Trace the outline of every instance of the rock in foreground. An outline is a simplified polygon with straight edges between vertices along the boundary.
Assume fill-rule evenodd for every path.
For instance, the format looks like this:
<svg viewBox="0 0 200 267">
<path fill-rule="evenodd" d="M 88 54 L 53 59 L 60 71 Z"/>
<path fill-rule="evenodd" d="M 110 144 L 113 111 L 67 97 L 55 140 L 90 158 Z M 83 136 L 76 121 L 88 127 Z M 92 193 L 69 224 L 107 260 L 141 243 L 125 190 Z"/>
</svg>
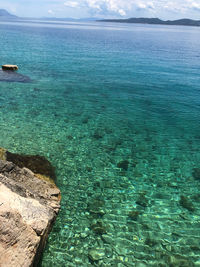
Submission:
<svg viewBox="0 0 200 267">
<path fill-rule="evenodd" d="M 20 168 L 12 162 L 0 159 L 0 267 L 12 267 L 21 266 L 26 267 L 33 266 L 37 266 L 40 255 L 45 245 L 47 238 L 60 207 L 60 192 L 59 190 L 51 179 L 43 174 L 39 174 L 35 175 L 32 171 L 24 167 Z M 0 158 L 5 159 L 5 151 L 0 149 Z"/>
</svg>

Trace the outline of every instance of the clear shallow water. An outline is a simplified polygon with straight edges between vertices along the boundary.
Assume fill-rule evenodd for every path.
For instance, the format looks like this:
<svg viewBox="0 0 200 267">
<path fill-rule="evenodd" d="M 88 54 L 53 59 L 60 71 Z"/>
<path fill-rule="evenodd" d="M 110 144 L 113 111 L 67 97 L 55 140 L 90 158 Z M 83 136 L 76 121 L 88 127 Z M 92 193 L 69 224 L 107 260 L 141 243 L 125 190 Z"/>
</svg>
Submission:
<svg viewBox="0 0 200 267">
<path fill-rule="evenodd" d="M 62 207 L 52 232 L 40 264 L 42 267 L 57 266 L 192 266 L 199 266 L 200 258 L 199 240 L 200 236 L 200 179 L 197 168 L 200 168 L 200 99 L 199 95 L 200 87 L 200 41 L 199 28 L 187 27 L 168 27 L 144 25 L 92 24 L 52 24 L 0 23 L 1 52 L 0 52 L 1 64 L 19 64 L 19 72 L 30 77 L 33 83 L 0 82 L 0 145 L 13 152 L 45 155 L 56 168 L 58 185 L 62 192 Z M 94 262 L 91 255 L 95 251 L 99 258 Z M 185 205 L 180 201 L 182 195 L 186 198 Z"/>
</svg>

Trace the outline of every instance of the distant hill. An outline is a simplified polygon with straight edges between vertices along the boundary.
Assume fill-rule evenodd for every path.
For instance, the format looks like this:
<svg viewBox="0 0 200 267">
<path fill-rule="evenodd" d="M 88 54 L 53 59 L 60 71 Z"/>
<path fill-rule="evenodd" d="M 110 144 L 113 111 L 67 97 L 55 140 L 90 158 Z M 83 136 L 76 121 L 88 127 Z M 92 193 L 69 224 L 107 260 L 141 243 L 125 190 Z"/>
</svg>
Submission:
<svg viewBox="0 0 200 267">
<path fill-rule="evenodd" d="M 10 14 L 7 10 L 3 9 L 0 9 L 0 19 L 13 19 L 17 18 L 17 16 Z"/>
<path fill-rule="evenodd" d="M 165 21 L 158 18 L 130 18 L 128 19 L 109 19 L 99 20 L 97 21 L 106 22 L 110 22 L 127 23 L 132 23 L 149 24 L 167 25 L 176 25 L 193 26 L 200 26 L 200 20 L 185 19 L 173 20 L 169 20 Z"/>
</svg>

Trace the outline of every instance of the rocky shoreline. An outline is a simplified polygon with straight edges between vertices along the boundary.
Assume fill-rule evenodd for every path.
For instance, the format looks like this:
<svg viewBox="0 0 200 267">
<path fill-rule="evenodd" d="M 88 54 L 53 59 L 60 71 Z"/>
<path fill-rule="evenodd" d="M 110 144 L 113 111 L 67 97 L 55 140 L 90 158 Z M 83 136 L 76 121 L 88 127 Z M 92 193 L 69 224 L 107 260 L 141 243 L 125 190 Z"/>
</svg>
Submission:
<svg viewBox="0 0 200 267">
<path fill-rule="evenodd" d="M 49 162 L 43 157 L 39 156 L 21 155 L 11 153 L 0 147 L 0 266 L 3 267 L 21 266 L 26 267 L 33 266 L 37 266 L 40 256 L 43 250 L 49 233 L 55 220 L 60 208 L 60 204 L 61 196 L 60 191 L 55 184 L 53 178 L 55 177 L 53 168 Z"/>
</svg>

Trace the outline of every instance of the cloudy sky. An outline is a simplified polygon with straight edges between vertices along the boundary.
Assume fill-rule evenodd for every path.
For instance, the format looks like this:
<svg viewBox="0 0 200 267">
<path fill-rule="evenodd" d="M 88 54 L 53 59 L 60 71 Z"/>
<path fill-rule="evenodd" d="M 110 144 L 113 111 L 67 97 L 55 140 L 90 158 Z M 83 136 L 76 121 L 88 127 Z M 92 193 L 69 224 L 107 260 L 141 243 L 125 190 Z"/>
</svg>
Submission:
<svg viewBox="0 0 200 267">
<path fill-rule="evenodd" d="M 138 17 L 144 16 L 147 17 L 158 17 L 164 19 L 188 18 L 199 19 L 200 21 L 200 0 L 0 0 L 0 8 L 4 8 L 13 13 L 19 16 L 34 17 L 72 17 L 76 18 L 91 17 L 117 18 Z"/>
</svg>

